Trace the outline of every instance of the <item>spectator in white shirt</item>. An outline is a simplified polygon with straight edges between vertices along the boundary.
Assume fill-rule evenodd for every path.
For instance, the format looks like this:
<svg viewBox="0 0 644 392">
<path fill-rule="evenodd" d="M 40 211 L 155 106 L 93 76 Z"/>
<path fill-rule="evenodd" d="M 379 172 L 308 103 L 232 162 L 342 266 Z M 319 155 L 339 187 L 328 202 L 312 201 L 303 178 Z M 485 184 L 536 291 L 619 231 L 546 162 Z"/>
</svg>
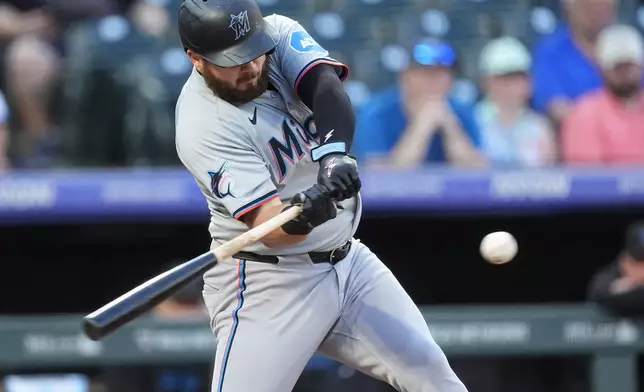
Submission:
<svg viewBox="0 0 644 392">
<path fill-rule="evenodd" d="M 501 37 L 493 40 L 486 44 L 481 53 L 479 61 L 480 83 L 485 97 L 475 106 L 475 117 L 481 129 L 481 150 L 488 160 L 491 166 L 536 167 L 554 164 L 556 156 L 556 140 L 551 126 L 547 119 L 530 108 L 529 103 L 532 87 L 532 83 L 529 73 L 531 65 L 531 56 L 523 44 L 513 37 Z"/>
</svg>

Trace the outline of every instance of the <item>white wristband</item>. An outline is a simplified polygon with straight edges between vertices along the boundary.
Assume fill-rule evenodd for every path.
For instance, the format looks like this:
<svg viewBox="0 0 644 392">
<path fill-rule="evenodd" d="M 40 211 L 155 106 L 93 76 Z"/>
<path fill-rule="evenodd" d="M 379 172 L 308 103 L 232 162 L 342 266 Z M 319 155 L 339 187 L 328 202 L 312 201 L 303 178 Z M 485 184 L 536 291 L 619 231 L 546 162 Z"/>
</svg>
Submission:
<svg viewBox="0 0 644 392">
<path fill-rule="evenodd" d="M 331 142 L 333 143 L 324 144 L 317 147 L 311 150 L 311 157 L 313 161 L 318 161 L 325 156 L 332 153 L 340 153 L 345 154 L 347 153 L 346 148 L 346 144 L 343 142 Z"/>
</svg>

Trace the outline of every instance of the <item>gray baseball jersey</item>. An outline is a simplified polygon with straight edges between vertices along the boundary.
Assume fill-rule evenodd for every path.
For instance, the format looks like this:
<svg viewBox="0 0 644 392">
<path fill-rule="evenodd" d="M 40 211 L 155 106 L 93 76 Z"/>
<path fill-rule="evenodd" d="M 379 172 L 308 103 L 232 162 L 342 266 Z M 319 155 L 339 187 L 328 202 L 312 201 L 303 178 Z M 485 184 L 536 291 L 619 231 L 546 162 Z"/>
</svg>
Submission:
<svg viewBox="0 0 644 392">
<path fill-rule="evenodd" d="M 400 391 L 427 392 L 467 392 L 451 369 L 445 356 L 434 341 L 420 311 L 384 264 L 364 245 L 354 238 L 361 215 L 360 196 L 343 202 L 337 217 L 314 229 L 304 242 L 288 248 L 270 249 L 258 243 L 245 251 L 279 256 L 279 264 L 234 259 L 222 261 L 204 275 L 204 297 L 217 343 L 212 392 L 290 392 L 308 361 L 316 351 L 388 383 Z M 279 44 L 270 58 L 270 82 L 278 91 L 270 90 L 248 104 L 234 106 L 216 97 L 195 70 L 189 78 L 178 100 L 176 112 L 176 145 L 180 160 L 193 175 L 206 198 L 211 215 L 209 230 L 215 247 L 249 229 L 239 217 L 277 196 L 286 203 L 295 193 L 305 190 L 317 182 L 318 164 L 311 161 L 310 152 L 319 142 L 310 111 L 296 96 L 297 85 L 310 68 L 322 62 L 337 66 L 341 77 L 346 77 L 346 67 L 336 61 L 296 22 L 283 16 L 273 15 L 265 18 L 280 34 Z M 333 249 L 351 240 L 350 252 L 339 263 L 313 263 L 306 253 Z"/>
<path fill-rule="evenodd" d="M 238 236 L 249 228 L 239 218 L 274 197 L 286 202 L 295 194 L 308 188 L 316 183 L 319 164 L 311 160 L 310 150 L 318 144 L 312 113 L 293 92 L 308 69 L 322 62 L 335 65 L 341 70 L 341 77 L 346 75 L 346 66 L 329 57 L 328 53 L 315 42 L 298 23 L 284 16 L 272 15 L 265 18 L 280 33 L 281 37 L 274 53 L 270 56 L 269 80 L 278 91 L 270 90 L 248 104 L 235 106 L 213 95 L 198 72 L 193 71 L 179 98 L 176 111 L 176 146 L 180 159 L 193 175 L 207 200 L 211 215 L 210 232 L 214 246 Z M 347 241 L 356 231 L 361 214 L 360 197 L 342 203 L 337 217 L 314 229 L 305 241 L 290 248 L 270 249 L 258 243 L 244 250 L 262 254 L 298 254 L 314 251 L 328 251 Z"/>
</svg>

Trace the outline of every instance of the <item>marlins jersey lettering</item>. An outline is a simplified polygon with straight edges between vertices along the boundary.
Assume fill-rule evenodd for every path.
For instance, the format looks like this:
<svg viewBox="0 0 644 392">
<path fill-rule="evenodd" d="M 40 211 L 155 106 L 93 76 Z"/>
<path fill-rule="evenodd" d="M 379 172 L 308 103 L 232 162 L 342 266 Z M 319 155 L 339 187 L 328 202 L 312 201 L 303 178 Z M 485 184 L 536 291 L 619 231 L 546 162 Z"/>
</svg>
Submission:
<svg viewBox="0 0 644 392">
<path fill-rule="evenodd" d="M 206 198 L 211 215 L 209 230 L 215 246 L 232 239 L 249 229 L 240 219 L 246 214 L 277 196 L 285 203 L 295 194 L 308 188 L 316 183 L 319 164 L 311 161 L 310 150 L 320 143 L 311 112 L 296 95 L 297 87 L 306 73 L 317 64 L 324 63 L 336 66 L 340 77 L 346 78 L 348 71 L 346 66 L 329 57 L 329 53 L 316 42 L 298 22 L 280 15 L 271 15 L 264 19 L 280 33 L 279 42 L 269 61 L 269 81 L 279 91 L 269 90 L 252 102 L 239 106 L 235 106 L 215 96 L 195 69 L 183 88 L 176 107 L 176 148 L 181 161 L 192 174 Z M 337 217 L 314 229 L 305 241 L 290 248 L 270 249 L 259 243 L 244 250 L 261 254 L 276 255 L 302 254 L 312 251 L 326 251 L 336 248 L 351 238 L 357 229 L 361 213 L 360 196 L 340 203 Z"/>
</svg>

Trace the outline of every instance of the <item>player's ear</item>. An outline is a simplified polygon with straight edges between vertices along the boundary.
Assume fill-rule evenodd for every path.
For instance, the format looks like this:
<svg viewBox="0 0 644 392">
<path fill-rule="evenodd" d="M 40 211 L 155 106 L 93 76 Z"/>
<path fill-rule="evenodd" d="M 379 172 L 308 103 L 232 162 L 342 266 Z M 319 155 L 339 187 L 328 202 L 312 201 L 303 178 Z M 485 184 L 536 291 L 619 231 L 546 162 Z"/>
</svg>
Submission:
<svg viewBox="0 0 644 392">
<path fill-rule="evenodd" d="M 197 71 L 203 74 L 203 62 L 201 57 L 190 49 L 189 48 L 186 52 L 190 59 L 194 67 L 195 67 Z"/>
</svg>

